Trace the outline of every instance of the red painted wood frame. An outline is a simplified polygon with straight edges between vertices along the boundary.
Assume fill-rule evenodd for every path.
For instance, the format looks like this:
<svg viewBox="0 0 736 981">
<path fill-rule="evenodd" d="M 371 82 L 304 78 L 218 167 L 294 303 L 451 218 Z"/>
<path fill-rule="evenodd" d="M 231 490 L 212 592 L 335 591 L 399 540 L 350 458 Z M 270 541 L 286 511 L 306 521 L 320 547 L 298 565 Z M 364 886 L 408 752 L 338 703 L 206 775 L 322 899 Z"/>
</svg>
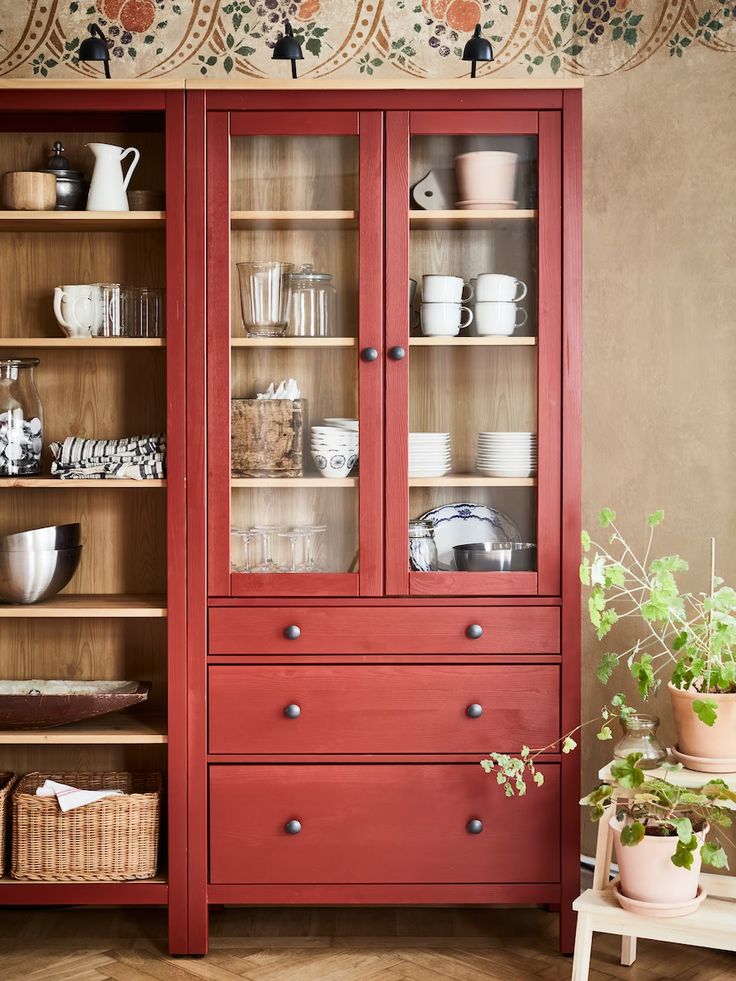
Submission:
<svg viewBox="0 0 736 981">
<path fill-rule="evenodd" d="M 0 905 L 169 905 L 169 948 L 172 953 L 188 953 L 187 896 L 187 698 L 186 629 L 187 579 L 186 556 L 186 470 L 187 466 L 186 415 L 182 410 L 186 396 L 186 310 L 185 137 L 186 108 L 184 91 L 109 91 L 81 92 L 73 87 L 69 89 L 3 92 L 0 131 L 57 132 L 64 114 L 75 117 L 69 128 L 80 132 L 129 131 L 146 130 L 164 133 L 166 200 L 166 416 L 167 438 L 167 678 L 168 686 L 167 807 L 162 811 L 168 827 L 162 838 L 167 844 L 162 854 L 168 883 L 38 883 L 0 884 Z"/>
<path fill-rule="evenodd" d="M 382 120 L 378 112 L 221 112 L 207 113 L 207 325 L 208 347 L 207 371 L 208 401 L 208 575 L 210 596 L 368 596 L 382 593 L 383 555 L 383 374 L 381 369 L 383 346 L 383 225 Z M 359 139 L 359 198 L 358 207 L 359 303 L 357 348 L 361 473 L 357 491 L 359 496 L 358 517 L 359 571 L 355 573 L 265 574 L 230 573 L 230 370 L 231 346 L 230 278 L 232 271 L 230 248 L 230 138 L 244 135 L 287 136 L 343 135 Z M 374 347 L 380 355 L 376 361 L 363 360 L 358 353 L 365 347 Z"/>
<path fill-rule="evenodd" d="M 386 360 L 386 486 L 392 505 L 386 507 L 386 592 L 390 595 L 558 595 L 560 590 L 561 406 L 561 121 L 558 111 L 399 111 L 386 113 L 387 200 L 386 213 L 386 251 L 392 260 L 386 286 L 386 349 L 401 345 L 409 354 L 401 361 Z M 538 144 L 538 245 L 537 429 L 538 437 L 537 536 L 538 572 L 523 573 L 421 573 L 408 571 L 406 532 L 409 515 L 408 444 L 410 347 L 408 311 L 405 294 L 409 271 L 409 199 L 410 137 L 425 134 L 448 135 L 536 135 Z"/>
</svg>

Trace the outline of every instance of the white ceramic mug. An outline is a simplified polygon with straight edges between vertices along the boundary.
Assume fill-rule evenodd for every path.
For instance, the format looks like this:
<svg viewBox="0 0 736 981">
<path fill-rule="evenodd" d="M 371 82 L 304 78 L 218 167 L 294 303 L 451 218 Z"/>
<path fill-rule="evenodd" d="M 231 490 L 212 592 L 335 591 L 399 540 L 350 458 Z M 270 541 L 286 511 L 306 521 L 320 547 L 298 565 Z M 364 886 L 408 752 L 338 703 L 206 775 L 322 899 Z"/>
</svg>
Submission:
<svg viewBox="0 0 736 981">
<path fill-rule="evenodd" d="M 473 320 L 473 311 L 459 303 L 422 303 L 421 308 L 421 323 L 422 333 L 426 336 L 456 336 L 461 328 L 469 325 Z M 467 319 L 463 322 L 463 315 L 467 315 Z"/>
<path fill-rule="evenodd" d="M 478 276 L 475 290 L 476 302 L 494 301 L 515 303 L 525 298 L 528 292 L 526 284 L 512 276 L 507 275 L 486 273 Z"/>
<path fill-rule="evenodd" d="M 443 275 L 423 275 L 422 280 L 422 302 L 427 303 L 460 303 L 471 298 L 473 294 L 472 288 L 459 277 Z M 467 289 L 467 294 L 463 295 Z"/>
<path fill-rule="evenodd" d="M 70 337 L 77 337 L 90 336 L 95 319 L 96 309 L 95 296 L 95 286 L 91 284 L 85 285 L 70 285 L 58 286 L 54 288 L 53 308 L 56 319 L 65 334 Z"/>
<path fill-rule="evenodd" d="M 494 335 L 511 336 L 517 328 L 524 325 L 527 320 L 527 311 L 511 302 L 503 302 L 488 301 L 475 303 L 475 327 L 479 336 L 490 336 Z"/>
</svg>

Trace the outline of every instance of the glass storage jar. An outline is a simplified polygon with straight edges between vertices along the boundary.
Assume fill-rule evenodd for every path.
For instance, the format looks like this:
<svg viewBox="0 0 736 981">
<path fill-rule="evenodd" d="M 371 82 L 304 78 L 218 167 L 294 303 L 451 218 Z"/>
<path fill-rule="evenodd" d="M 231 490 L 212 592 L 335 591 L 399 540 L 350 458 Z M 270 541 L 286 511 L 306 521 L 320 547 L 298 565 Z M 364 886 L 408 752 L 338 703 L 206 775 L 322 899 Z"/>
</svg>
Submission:
<svg viewBox="0 0 736 981">
<path fill-rule="evenodd" d="M 438 571 L 438 555 L 436 543 L 434 537 L 434 527 L 430 522 L 417 519 L 409 522 L 409 549 L 410 567 L 412 571 L 425 572 Z"/>
<path fill-rule="evenodd" d="M 638 765 L 643 769 L 654 769 L 667 758 L 667 750 L 661 743 L 656 735 L 660 720 L 655 716 L 642 713 L 635 713 L 620 719 L 621 725 L 624 735 L 614 746 L 613 753 L 615 759 L 624 759 L 631 753 L 641 753 L 642 757 Z"/>
<path fill-rule="evenodd" d="M 303 264 L 290 275 L 291 295 L 287 331 L 287 336 L 304 337 L 328 337 L 336 335 L 336 290 L 332 283 L 332 274 L 316 272 L 311 264 Z"/>
<path fill-rule="evenodd" d="M 0 477 L 33 475 L 40 472 L 43 443 L 43 411 L 41 401 L 35 385 L 34 370 L 39 363 L 38 358 L 0 359 Z"/>
</svg>

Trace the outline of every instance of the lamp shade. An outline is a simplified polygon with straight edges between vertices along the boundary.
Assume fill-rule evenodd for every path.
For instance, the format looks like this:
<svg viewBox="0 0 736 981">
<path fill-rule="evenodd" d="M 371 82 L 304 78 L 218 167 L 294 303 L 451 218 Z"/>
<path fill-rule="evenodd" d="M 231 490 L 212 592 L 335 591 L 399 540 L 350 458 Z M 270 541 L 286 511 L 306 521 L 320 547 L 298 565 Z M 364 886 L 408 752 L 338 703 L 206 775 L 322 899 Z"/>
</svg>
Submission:
<svg viewBox="0 0 736 981">
<path fill-rule="evenodd" d="M 294 37 L 292 28 L 290 23 L 287 19 L 284 24 L 284 33 L 275 44 L 273 48 L 272 60 L 289 60 L 292 64 L 292 77 L 297 78 L 295 61 L 303 59 L 303 54 L 301 46 Z"/>
<path fill-rule="evenodd" d="M 471 77 L 475 77 L 476 73 L 476 62 L 482 61 L 486 62 L 490 62 L 494 60 L 493 51 L 490 42 L 481 35 L 481 25 L 477 24 L 475 28 L 473 36 L 468 40 L 464 48 L 462 56 L 462 61 L 472 61 Z"/>
<path fill-rule="evenodd" d="M 79 46 L 78 57 L 80 61 L 100 61 L 104 63 L 105 76 L 110 79 L 109 62 L 109 51 L 107 45 L 107 41 L 103 33 L 97 24 L 93 24 L 89 26 L 90 37 L 84 39 Z"/>
</svg>

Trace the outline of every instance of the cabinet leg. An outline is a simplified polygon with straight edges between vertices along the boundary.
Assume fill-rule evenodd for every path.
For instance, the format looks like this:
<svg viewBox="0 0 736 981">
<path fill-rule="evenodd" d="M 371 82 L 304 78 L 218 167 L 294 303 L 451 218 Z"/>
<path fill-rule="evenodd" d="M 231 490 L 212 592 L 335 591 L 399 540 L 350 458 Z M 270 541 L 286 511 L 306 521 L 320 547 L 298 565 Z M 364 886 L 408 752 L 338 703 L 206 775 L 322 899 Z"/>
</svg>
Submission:
<svg viewBox="0 0 736 981">
<path fill-rule="evenodd" d="M 571 981 L 588 981 L 591 955 L 592 937 L 593 933 L 588 915 L 581 913 L 578 917 L 575 941 L 573 967 Z"/>
<path fill-rule="evenodd" d="M 576 927 L 578 920 L 578 916 L 572 908 L 572 900 L 564 901 L 559 905 L 559 945 L 560 953 L 566 955 L 572 954 L 575 949 L 576 941 Z"/>
<path fill-rule="evenodd" d="M 623 936 L 621 944 L 621 966 L 630 966 L 634 964 L 637 954 L 637 938 L 633 936 Z"/>
<path fill-rule="evenodd" d="M 189 909 L 189 925 L 188 954 L 193 955 L 205 955 L 208 951 L 209 911 L 205 893 L 195 899 L 190 892 Z"/>
</svg>

